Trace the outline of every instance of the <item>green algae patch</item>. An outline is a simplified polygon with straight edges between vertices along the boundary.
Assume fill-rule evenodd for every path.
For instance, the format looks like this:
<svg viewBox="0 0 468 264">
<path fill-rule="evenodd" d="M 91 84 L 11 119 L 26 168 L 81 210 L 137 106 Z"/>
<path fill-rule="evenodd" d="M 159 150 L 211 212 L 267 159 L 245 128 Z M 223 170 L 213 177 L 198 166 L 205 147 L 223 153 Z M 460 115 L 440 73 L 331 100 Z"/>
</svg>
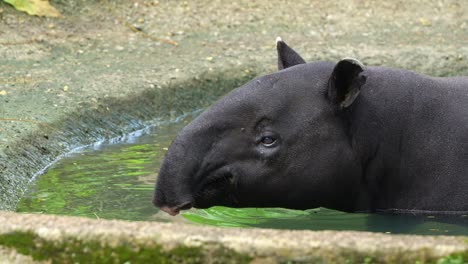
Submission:
<svg viewBox="0 0 468 264">
<path fill-rule="evenodd" d="M 444 257 L 440 257 L 434 254 L 430 248 L 423 248 L 419 250 L 411 251 L 403 251 L 385 250 L 373 253 L 347 249 L 337 247 L 335 250 L 318 250 L 316 255 L 313 254 L 309 256 L 298 259 L 291 259 L 287 258 L 278 262 L 282 264 L 309 263 L 335 263 L 358 264 L 396 263 L 409 264 L 467 264 L 467 252 L 457 252 Z"/>
<path fill-rule="evenodd" d="M 467 251 L 456 253 L 454 253 L 448 256 L 440 258 L 436 263 L 439 264 L 464 264 L 468 263 L 468 250 L 465 250 Z"/>
<path fill-rule="evenodd" d="M 49 261 L 52 263 L 188 263 L 249 263 L 252 258 L 223 247 L 210 248 L 200 247 L 178 246 L 168 250 L 163 249 L 162 245 L 143 246 L 123 241 L 117 245 L 112 247 L 100 241 L 84 241 L 74 238 L 70 238 L 59 241 L 52 241 L 42 238 L 31 232 L 14 232 L 6 234 L 0 235 L 0 245 L 6 247 L 15 249 L 20 254 L 31 256 L 34 260 L 43 261 Z"/>
<path fill-rule="evenodd" d="M 451 254 L 448 256 L 443 257 L 437 260 L 436 264 L 464 264 L 468 263 L 468 250 L 466 250 L 464 251 Z M 468 244 L 468 238 L 464 239 L 464 244 Z"/>
</svg>

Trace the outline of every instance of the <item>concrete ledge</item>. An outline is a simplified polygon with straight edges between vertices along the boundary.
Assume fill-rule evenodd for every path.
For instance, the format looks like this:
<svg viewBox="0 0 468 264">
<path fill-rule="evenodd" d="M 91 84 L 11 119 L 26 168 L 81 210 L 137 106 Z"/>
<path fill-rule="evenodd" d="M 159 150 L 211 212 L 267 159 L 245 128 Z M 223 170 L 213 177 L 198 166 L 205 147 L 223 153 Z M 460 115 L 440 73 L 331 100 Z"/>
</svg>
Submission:
<svg viewBox="0 0 468 264">
<path fill-rule="evenodd" d="M 0 257 L 13 260 L 30 261 L 36 260 L 57 262 L 110 262 L 115 263 L 151 261 L 155 262 L 204 263 L 266 263 L 291 262 L 348 263 L 420 263 L 432 263 L 450 255 L 461 258 L 468 256 L 468 241 L 466 237 L 389 235 L 376 233 L 359 232 L 309 231 L 291 231 L 260 229 L 217 228 L 201 226 L 166 223 L 95 220 L 82 218 L 44 215 L 20 214 L 1 212 L 0 217 L 0 247 Z"/>
</svg>

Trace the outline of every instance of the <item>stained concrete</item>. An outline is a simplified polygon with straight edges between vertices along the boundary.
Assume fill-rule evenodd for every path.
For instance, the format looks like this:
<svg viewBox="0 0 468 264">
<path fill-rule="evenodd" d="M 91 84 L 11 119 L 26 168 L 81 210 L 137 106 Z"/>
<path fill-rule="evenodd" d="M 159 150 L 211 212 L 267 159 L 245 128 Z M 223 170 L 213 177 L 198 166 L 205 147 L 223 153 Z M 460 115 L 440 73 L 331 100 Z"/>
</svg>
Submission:
<svg viewBox="0 0 468 264">
<path fill-rule="evenodd" d="M 158 245 L 162 246 L 162 251 L 168 251 L 178 247 L 199 249 L 206 254 L 201 257 L 200 263 L 205 261 L 215 263 L 217 257 L 223 257 L 215 249 L 223 248 L 225 252 L 234 252 L 240 256 L 245 256 L 246 262 L 263 263 L 274 263 L 290 261 L 328 263 L 361 263 L 367 260 L 373 263 L 409 263 L 418 260 L 423 263 L 434 262 L 440 258 L 455 253 L 468 253 L 468 244 L 465 238 L 461 237 L 393 235 L 363 232 L 305 231 L 293 231 L 258 229 L 219 228 L 181 224 L 145 222 L 131 222 L 87 219 L 83 218 L 42 215 L 17 214 L 5 212 L 0 214 L 0 245 L 5 246 L 5 234 L 22 233 L 32 234 L 36 242 L 46 244 L 45 240 L 52 244 L 57 254 L 65 248 L 70 240 L 80 241 L 80 246 L 84 247 L 89 243 L 99 241 L 99 246 L 90 250 L 99 251 L 107 247 L 116 248 L 120 245 L 125 245 L 131 248 L 153 248 Z M 126 261 L 125 255 L 115 259 L 122 263 Z M 81 254 L 70 250 L 70 254 Z M 119 251 L 115 249 L 115 255 L 119 256 Z M 19 243 L 17 248 L 22 247 Z"/>
</svg>

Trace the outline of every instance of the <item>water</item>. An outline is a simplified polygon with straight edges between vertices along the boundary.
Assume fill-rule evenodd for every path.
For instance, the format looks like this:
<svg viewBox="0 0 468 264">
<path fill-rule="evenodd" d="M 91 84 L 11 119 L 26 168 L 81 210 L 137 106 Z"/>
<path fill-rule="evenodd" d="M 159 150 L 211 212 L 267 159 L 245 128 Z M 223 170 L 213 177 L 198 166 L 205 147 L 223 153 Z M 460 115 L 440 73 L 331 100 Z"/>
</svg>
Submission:
<svg viewBox="0 0 468 264">
<path fill-rule="evenodd" d="M 303 211 L 274 208 L 259 208 L 237 209 L 222 207 L 215 207 L 204 210 L 191 209 L 176 217 L 171 217 L 153 207 L 151 201 L 154 184 L 161 161 L 172 139 L 183 126 L 191 120 L 189 116 L 177 123 L 168 124 L 157 127 L 149 134 L 137 137 L 129 137 L 117 144 L 103 144 L 89 148 L 73 154 L 52 166 L 45 174 L 40 176 L 16 208 L 18 212 L 27 212 L 81 216 L 95 218 L 132 220 L 133 221 L 173 221 L 232 227 L 253 227 L 287 229 L 332 230 L 352 230 L 396 233 L 442 235 L 468 235 L 468 216 L 455 216 L 447 217 L 426 215 L 422 216 L 407 215 L 347 213 L 321 208 Z"/>
</svg>

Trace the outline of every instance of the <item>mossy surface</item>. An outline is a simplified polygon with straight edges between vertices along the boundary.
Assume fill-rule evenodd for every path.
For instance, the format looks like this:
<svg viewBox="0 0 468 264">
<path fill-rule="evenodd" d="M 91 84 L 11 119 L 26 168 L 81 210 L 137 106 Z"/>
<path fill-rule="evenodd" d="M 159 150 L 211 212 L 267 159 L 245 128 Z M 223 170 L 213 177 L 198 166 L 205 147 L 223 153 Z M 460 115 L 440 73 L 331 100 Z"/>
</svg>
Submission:
<svg viewBox="0 0 468 264">
<path fill-rule="evenodd" d="M 454 253 L 448 256 L 438 259 L 436 263 L 439 264 L 467 264 L 468 262 L 468 250 L 463 251 L 465 252 L 460 252 Z"/>
<path fill-rule="evenodd" d="M 84 241 L 74 238 L 70 238 L 59 241 L 50 241 L 40 237 L 33 233 L 29 232 L 13 232 L 6 234 L 0 235 L 0 245 L 15 249 L 18 253 L 30 256 L 35 260 L 46 260 L 52 263 L 248 263 L 251 259 L 249 256 L 243 255 L 226 248 L 220 247 L 212 248 L 180 246 L 167 250 L 157 244 L 143 247 L 135 243 L 130 243 L 127 241 L 121 241 L 117 245 L 112 247 L 99 241 Z"/>
<path fill-rule="evenodd" d="M 383 251 L 368 253 L 356 250 L 341 248 L 334 250 L 319 249 L 302 255 L 297 255 L 298 252 L 291 251 L 287 254 L 265 256 L 263 253 L 255 252 L 249 255 L 240 253 L 216 243 L 211 243 L 198 246 L 187 246 L 181 245 L 168 249 L 157 243 L 141 244 L 136 240 L 120 240 L 116 243 L 108 243 L 93 239 L 78 239 L 72 236 L 64 236 L 57 240 L 52 240 L 39 236 L 33 232 L 18 231 L 0 235 L 0 246 L 14 249 L 20 254 L 29 256 L 38 261 L 48 261 L 52 263 L 289 263 L 368 263 L 398 263 L 421 264 L 425 263 L 444 264 L 466 264 L 468 259 L 468 251 L 456 252 L 445 257 L 437 257 L 428 247 L 417 250 L 388 252 L 390 251 Z"/>
<path fill-rule="evenodd" d="M 288 259 L 278 262 L 284 264 L 309 263 L 335 263 L 358 264 L 396 263 L 403 264 L 468 264 L 468 251 L 454 253 L 444 257 L 439 257 L 433 254 L 431 249 L 423 248 L 422 249 L 413 251 L 396 251 L 392 252 L 386 251 L 382 251 L 371 253 L 367 253 L 356 250 L 338 249 L 331 251 L 322 251 L 316 256 L 311 256 L 301 259 Z"/>
</svg>

